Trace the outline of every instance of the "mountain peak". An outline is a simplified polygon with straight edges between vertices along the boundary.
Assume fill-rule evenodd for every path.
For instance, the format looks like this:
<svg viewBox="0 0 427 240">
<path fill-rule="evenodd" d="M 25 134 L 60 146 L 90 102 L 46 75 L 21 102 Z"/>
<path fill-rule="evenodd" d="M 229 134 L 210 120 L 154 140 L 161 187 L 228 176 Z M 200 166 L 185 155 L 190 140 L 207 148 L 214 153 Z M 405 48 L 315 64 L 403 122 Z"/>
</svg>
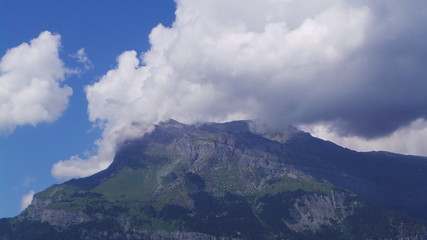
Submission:
<svg viewBox="0 0 427 240">
<path fill-rule="evenodd" d="M 322 140 L 291 127 L 285 131 L 260 134 L 251 131 L 251 121 L 239 121 L 224 123 L 183 124 L 171 119 L 157 125 L 152 132 L 140 138 L 125 142 L 117 153 L 113 162 L 109 168 L 90 177 L 72 180 L 60 185 L 53 186 L 35 196 L 32 204 L 18 219 L 29 222 L 39 229 L 41 223 L 58 236 L 69 231 L 74 231 L 89 239 L 128 239 L 182 239 L 186 238 L 213 239 L 222 238 L 259 239 L 320 239 L 322 235 L 329 239 L 361 239 L 361 230 L 368 239 L 391 239 L 397 234 L 405 239 L 425 239 L 427 235 L 427 187 L 419 183 L 427 182 L 427 158 L 380 153 L 359 153 Z M 11 239 L 19 237 L 11 230 Z M 160 238 L 160 231 L 168 231 Z M 19 229 L 19 224 L 12 228 Z"/>
<path fill-rule="evenodd" d="M 177 121 L 173 119 L 169 119 L 169 120 L 162 122 L 161 122 L 156 126 L 161 127 L 168 127 L 183 128 L 184 126 L 184 124 Z"/>
</svg>

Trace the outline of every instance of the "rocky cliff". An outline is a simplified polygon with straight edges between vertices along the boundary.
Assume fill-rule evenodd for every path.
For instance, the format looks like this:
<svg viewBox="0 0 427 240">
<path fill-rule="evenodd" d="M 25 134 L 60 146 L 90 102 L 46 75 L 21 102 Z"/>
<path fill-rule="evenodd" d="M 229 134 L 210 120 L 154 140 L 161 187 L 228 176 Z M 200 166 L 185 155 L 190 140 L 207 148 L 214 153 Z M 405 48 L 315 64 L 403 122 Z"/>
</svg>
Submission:
<svg viewBox="0 0 427 240">
<path fill-rule="evenodd" d="M 427 188 L 424 183 L 427 179 L 427 159 L 422 157 L 406 156 L 383 152 L 359 153 L 313 137 L 306 133 L 293 129 L 281 133 L 256 134 L 250 131 L 248 122 L 243 121 L 219 124 L 185 125 L 172 120 L 157 126 L 153 132 L 139 139 L 125 142 L 116 155 L 114 162 L 108 169 L 87 178 L 72 180 L 60 185 L 56 185 L 36 195 L 31 205 L 17 218 L 0 220 L 0 239 L 38 239 L 27 236 L 44 236 L 40 239 L 270 239 L 427 239 Z"/>
</svg>

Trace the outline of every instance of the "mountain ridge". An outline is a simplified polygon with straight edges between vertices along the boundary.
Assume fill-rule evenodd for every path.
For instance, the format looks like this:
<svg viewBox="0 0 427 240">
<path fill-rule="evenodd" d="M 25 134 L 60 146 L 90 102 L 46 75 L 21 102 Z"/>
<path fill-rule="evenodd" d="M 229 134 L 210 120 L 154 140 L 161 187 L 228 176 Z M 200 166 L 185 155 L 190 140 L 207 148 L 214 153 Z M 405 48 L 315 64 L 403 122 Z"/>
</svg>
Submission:
<svg viewBox="0 0 427 240">
<path fill-rule="evenodd" d="M 125 142 L 117 153 L 113 163 L 105 170 L 86 178 L 71 180 L 36 194 L 32 203 L 22 214 L 3 225 L 7 236 L 16 236 L 7 226 L 18 228 L 25 222 L 31 225 L 48 224 L 46 231 L 60 235 L 72 229 L 80 234 L 77 239 L 112 239 L 116 236 L 123 237 L 118 239 L 184 239 L 189 236 L 205 239 L 373 239 L 427 239 L 427 188 L 421 184 L 427 177 L 427 158 L 378 152 L 359 153 L 313 137 L 307 133 L 294 129 L 284 132 L 259 135 L 250 131 L 250 121 L 188 125 L 171 120 L 156 126 L 152 132 L 141 138 Z M 89 229 L 99 230 L 92 234 Z M 161 232 L 163 237 L 155 234 Z"/>
</svg>

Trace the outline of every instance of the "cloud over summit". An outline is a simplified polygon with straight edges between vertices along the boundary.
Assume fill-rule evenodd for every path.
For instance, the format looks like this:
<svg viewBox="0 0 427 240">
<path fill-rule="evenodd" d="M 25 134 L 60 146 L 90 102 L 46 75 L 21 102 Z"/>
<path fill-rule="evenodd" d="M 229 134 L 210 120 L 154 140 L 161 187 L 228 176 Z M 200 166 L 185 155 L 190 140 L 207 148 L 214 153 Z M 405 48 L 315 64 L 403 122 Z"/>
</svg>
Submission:
<svg viewBox="0 0 427 240">
<path fill-rule="evenodd" d="M 426 22 L 426 3 L 422 1 L 400 2 L 382 0 L 368 1 L 326 0 L 319 1 L 291 0 L 217 1 L 177 0 L 176 20 L 170 28 L 159 25 L 153 29 L 149 37 L 152 48 L 139 58 L 134 51 L 123 52 L 117 59 L 117 67 L 111 70 L 96 83 L 86 88 L 90 120 L 102 126 L 103 136 L 97 143 L 99 147 L 99 155 L 93 163 L 93 172 L 101 170 L 99 162 L 110 163 L 116 146 L 124 139 L 139 136 L 152 128 L 153 124 L 172 118 L 189 123 L 201 121 L 224 121 L 240 119 L 257 119 L 274 128 L 290 124 L 303 125 L 327 124 L 339 136 L 357 136 L 370 139 L 388 135 L 418 119 L 425 118 L 427 111 L 426 48 L 427 32 L 421 23 Z M 78 167 L 77 163 L 62 161 L 70 168 Z"/>
</svg>

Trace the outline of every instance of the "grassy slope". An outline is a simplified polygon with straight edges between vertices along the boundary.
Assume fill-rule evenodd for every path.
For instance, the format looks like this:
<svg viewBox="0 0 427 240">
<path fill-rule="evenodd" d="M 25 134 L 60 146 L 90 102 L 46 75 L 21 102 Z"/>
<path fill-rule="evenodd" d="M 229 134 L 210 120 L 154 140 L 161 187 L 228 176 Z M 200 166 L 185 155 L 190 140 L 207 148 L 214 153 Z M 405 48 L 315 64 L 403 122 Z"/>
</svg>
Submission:
<svg viewBox="0 0 427 240">
<path fill-rule="evenodd" d="M 283 218 L 289 218 L 289 209 L 295 202 L 295 198 L 314 193 L 328 195 L 334 189 L 332 185 L 315 181 L 304 176 L 290 175 L 267 179 L 254 168 L 242 168 L 238 163 L 238 155 L 227 164 L 218 160 L 213 166 L 205 166 L 211 159 L 205 156 L 199 159 L 192 165 L 185 161 L 178 154 L 170 152 L 162 144 L 151 144 L 145 148 L 142 156 L 140 150 L 125 152 L 121 157 L 126 158 L 132 165 L 122 167 L 109 179 L 87 192 L 66 184 L 52 187 L 35 196 L 41 200 L 54 199 L 56 202 L 48 206 L 48 209 L 58 209 L 84 212 L 88 214 L 102 214 L 117 225 L 116 217 L 129 217 L 136 229 L 176 231 L 197 231 L 220 236 L 243 237 L 247 239 L 359 239 L 363 236 L 374 238 L 378 236 L 396 236 L 397 232 L 404 233 L 419 233 L 426 224 L 412 218 L 390 212 L 374 205 L 363 204 L 344 222 L 333 227 L 325 227 L 317 233 L 306 232 L 293 234 L 283 223 Z M 208 134 L 194 138 L 190 142 L 199 146 L 218 140 L 219 134 Z M 258 157 L 264 156 L 261 152 Z M 282 213 L 277 209 L 283 209 Z"/>
</svg>

